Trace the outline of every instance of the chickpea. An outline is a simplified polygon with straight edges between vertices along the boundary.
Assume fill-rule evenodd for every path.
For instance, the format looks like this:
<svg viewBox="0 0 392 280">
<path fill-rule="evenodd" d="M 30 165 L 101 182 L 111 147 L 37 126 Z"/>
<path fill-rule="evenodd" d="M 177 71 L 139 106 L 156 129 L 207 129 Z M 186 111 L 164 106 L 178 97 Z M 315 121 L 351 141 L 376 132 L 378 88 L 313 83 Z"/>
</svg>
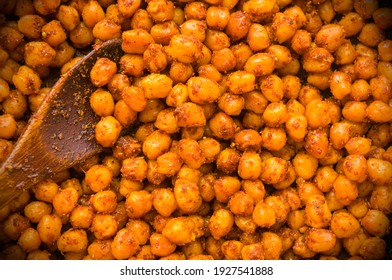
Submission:
<svg viewBox="0 0 392 280">
<path fill-rule="evenodd" d="M 326 131 L 322 130 L 323 129 L 320 129 L 316 130 L 310 130 L 305 138 L 305 149 L 307 153 L 313 156 L 318 159 L 322 159 L 323 158 L 327 155 L 329 143 L 328 138 Z"/>
<path fill-rule="evenodd" d="M 128 30 L 123 32 L 122 35 L 122 48 L 125 53 L 136 54 L 143 54 L 146 49 L 148 48 L 149 44 L 154 43 L 154 39 L 152 37 L 146 30 L 140 29 L 136 29 L 132 30 Z"/>
<path fill-rule="evenodd" d="M 44 42 L 34 41 L 32 41 L 25 44 L 25 52 L 24 56 L 26 65 L 30 67 L 49 66 L 53 59 L 55 58 L 56 52 L 48 43 Z"/>
<path fill-rule="evenodd" d="M 73 188 L 64 188 L 59 190 L 53 198 L 53 202 L 52 200 L 54 210 L 60 215 L 64 215 L 70 213 L 75 207 L 78 201 L 79 196 L 77 190 Z"/>
<path fill-rule="evenodd" d="M 97 239 L 95 239 L 88 247 L 87 249 L 88 255 L 91 259 L 96 260 L 110 260 L 114 259 L 114 258 L 112 254 L 111 245 L 113 241 L 112 239 L 103 240 Z"/>
<path fill-rule="evenodd" d="M 232 227 L 234 223 L 234 219 L 233 214 L 229 211 L 224 209 L 221 209 L 214 211 L 209 221 L 209 222 L 208 226 L 212 236 L 216 239 L 219 239 L 224 236 L 228 234 Z"/>
<path fill-rule="evenodd" d="M 163 230 L 162 234 L 171 242 L 178 245 L 181 245 L 189 243 L 195 240 L 197 236 L 196 229 L 197 225 L 194 220 L 190 217 L 184 216 L 172 218 L 168 221 Z"/>
<path fill-rule="evenodd" d="M 266 53 L 258 53 L 253 55 L 245 62 L 244 68 L 247 72 L 252 73 L 257 77 L 262 76 L 264 76 L 270 74 L 274 71 L 275 67 L 275 63 L 276 63 L 273 55 Z M 263 65 L 263 67 L 259 67 L 259 65 Z"/>
<path fill-rule="evenodd" d="M 392 175 L 392 164 L 389 162 L 384 160 L 373 158 L 371 158 L 367 160 L 368 175 L 371 182 L 378 185 L 388 185 L 391 183 Z"/>
<path fill-rule="evenodd" d="M 327 203 L 326 198 L 322 195 L 317 194 L 310 196 L 306 203 L 305 210 L 305 223 L 310 226 L 314 228 L 321 228 L 326 227 L 330 223 L 332 215 Z"/>
<path fill-rule="evenodd" d="M 386 245 L 385 240 L 384 240 L 379 237 L 371 237 L 367 239 L 361 244 L 361 245 L 359 249 L 359 254 L 365 258 L 363 259 L 381 259 L 385 257 L 386 253 Z"/>
<path fill-rule="evenodd" d="M 341 212 L 337 212 L 333 213 L 331 221 L 331 229 L 334 234 L 339 238 L 349 238 L 354 236 L 359 232 L 360 228 L 360 224 L 358 220 L 351 214 L 347 212 L 343 211 L 339 211 Z"/>
<path fill-rule="evenodd" d="M 33 228 L 26 228 L 21 235 L 18 240 L 18 244 L 25 252 L 29 253 L 35 250 L 39 249 L 39 248 L 41 244 L 41 240 L 39 236 L 39 234 L 37 230 Z"/>
<path fill-rule="evenodd" d="M 268 228 L 272 226 L 276 223 L 276 215 L 273 207 L 268 205 L 264 202 L 260 202 L 255 205 L 252 215 L 252 218 L 255 224 L 256 224 L 261 227 L 266 227 Z"/>
<path fill-rule="evenodd" d="M 87 249 L 88 245 L 87 234 L 84 229 L 70 229 L 63 233 L 57 241 L 57 246 L 60 251 L 64 253 L 69 252 L 82 252 Z"/>
<path fill-rule="evenodd" d="M 223 176 L 221 177 L 216 179 L 213 183 L 213 188 L 215 193 L 215 197 L 217 201 L 224 203 L 228 202 L 231 196 L 233 195 L 240 190 L 241 186 L 241 182 L 240 181 L 237 177 L 231 176 Z"/>
<path fill-rule="evenodd" d="M 193 102 L 200 105 L 204 104 L 211 103 L 218 99 L 220 95 L 219 87 L 217 83 L 209 78 L 201 77 L 191 77 L 187 82 L 187 90 L 189 99 Z"/>
<path fill-rule="evenodd" d="M 228 23 L 230 16 L 229 10 L 227 7 L 223 6 L 211 6 L 207 9 L 206 14 L 206 22 L 208 27 L 212 29 L 223 30 L 226 26 Z"/>
<path fill-rule="evenodd" d="M 388 230 L 389 230 L 390 222 L 388 218 L 385 214 L 378 210 L 370 209 L 366 214 L 361 220 L 361 224 L 365 229 L 369 233 L 374 236 L 382 237 L 387 234 Z"/>
<path fill-rule="evenodd" d="M 270 40 L 267 29 L 262 25 L 257 23 L 252 23 L 249 27 L 249 28 L 247 36 L 247 42 L 252 50 L 253 51 L 261 51 L 267 48 L 270 44 Z"/>
<path fill-rule="evenodd" d="M 313 72 L 320 73 L 325 71 L 329 69 L 334 61 L 335 59 L 327 49 L 319 47 L 315 47 L 317 48 L 311 48 L 306 51 L 302 57 L 302 61 L 303 67 L 307 72 Z"/>
<path fill-rule="evenodd" d="M 373 190 L 371 194 L 370 200 L 370 204 L 373 209 L 379 210 L 388 215 L 391 211 L 392 213 L 391 205 L 392 207 L 391 200 L 391 187 L 389 186 L 376 186 Z"/>
<path fill-rule="evenodd" d="M 323 229 L 310 229 L 306 234 L 306 244 L 309 249 L 314 252 L 325 252 L 331 250 L 335 245 L 337 241 L 337 239 L 335 235 L 331 230 Z"/>
<path fill-rule="evenodd" d="M 108 214 L 96 214 L 93 219 L 92 222 L 91 230 L 94 234 L 94 236 L 98 239 L 107 239 L 112 237 L 116 234 L 118 227 L 117 223 L 114 217 Z"/>
<path fill-rule="evenodd" d="M 57 241 L 60 237 L 61 235 L 62 223 L 60 217 L 54 214 L 47 214 L 42 217 L 37 226 L 37 230 L 39 234 L 41 241 L 47 244 L 50 244 Z"/>
</svg>

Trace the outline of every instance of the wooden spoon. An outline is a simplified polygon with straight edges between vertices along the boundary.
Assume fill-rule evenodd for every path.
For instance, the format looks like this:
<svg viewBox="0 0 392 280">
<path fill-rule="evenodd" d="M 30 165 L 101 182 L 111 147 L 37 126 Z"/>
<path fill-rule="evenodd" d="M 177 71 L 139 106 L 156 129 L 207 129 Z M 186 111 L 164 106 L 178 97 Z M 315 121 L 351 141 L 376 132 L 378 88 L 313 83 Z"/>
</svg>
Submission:
<svg viewBox="0 0 392 280">
<path fill-rule="evenodd" d="M 39 182 L 50 177 L 59 172 L 69 168 L 95 154 L 101 151 L 102 147 L 96 143 L 94 125 L 99 121 L 99 117 L 94 113 L 90 106 L 89 99 L 91 93 L 98 89 L 90 82 L 90 71 L 98 57 L 106 57 L 118 62 L 123 53 L 120 39 L 114 39 L 103 43 L 84 57 L 55 83 L 38 110 L 30 119 L 25 129 L 8 158 L 0 165 L 0 208 L 19 195 L 22 191 L 27 189 Z"/>
</svg>

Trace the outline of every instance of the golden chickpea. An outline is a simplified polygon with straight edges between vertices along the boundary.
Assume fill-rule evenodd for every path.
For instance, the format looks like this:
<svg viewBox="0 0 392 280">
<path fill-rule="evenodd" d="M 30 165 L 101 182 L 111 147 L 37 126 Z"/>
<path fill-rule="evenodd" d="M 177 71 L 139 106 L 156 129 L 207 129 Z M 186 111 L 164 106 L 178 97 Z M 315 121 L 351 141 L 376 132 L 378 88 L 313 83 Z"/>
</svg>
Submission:
<svg viewBox="0 0 392 280">
<path fill-rule="evenodd" d="M 315 37 L 315 42 L 318 47 L 324 48 L 328 50 L 330 52 L 335 52 L 339 47 L 342 43 L 344 38 L 345 38 L 345 32 L 344 28 L 340 25 L 336 24 L 326 24 L 318 31 Z"/>
<path fill-rule="evenodd" d="M 170 96 L 172 91 L 174 91 L 176 85 L 183 86 L 182 82 L 183 83 L 186 83 L 190 77 L 194 74 L 194 70 L 191 64 L 174 61 L 173 61 L 170 66 L 169 75 L 175 85 L 172 89 L 168 96 Z M 201 73 L 200 72 L 202 72 L 199 67 L 199 74 L 201 76 L 206 76 Z M 168 103 L 167 104 L 167 105 L 172 106 L 174 106 Z"/>
<path fill-rule="evenodd" d="M 226 140 L 230 139 L 234 136 L 235 132 L 235 123 L 233 119 L 229 116 L 223 112 L 217 112 L 209 121 L 209 127 L 213 135 L 218 138 Z"/>
<path fill-rule="evenodd" d="M 4 79 L 0 78 L 0 102 L 2 102 L 8 97 L 10 93 L 10 89 L 8 83 Z"/>
<path fill-rule="evenodd" d="M 392 97 L 390 91 L 391 93 L 391 83 L 388 79 L 388 78 L 383 75 L 378 75 L 380 76 L 375 77 L 370 80 L 370 88 L 374 99 L 377 100 L 384 101 L 382 102 L 388 103 L 389 99 Z"/>
<path fill-rule="evenodd" d="M 26 229 L 30 228 L 30 223 L 29 219 L 17 213 L 14 213 L 7 217 L 7 218 L 3 223 L 3 232 L 6 237 L 11 239 L 12 240 L 18 240 L 22 234 Z"/>
<path fill-rule="evenodd" d="M 351 180 L 353 181 L 360 182 L 364 182 L 367 178 L 367 162 L 364 156 L 362 155 L 349 155 L 344 159 L 343 164 L 343 171 L 346 177 Z"/>
<path fill-rule="evenodd" d="M 146 157 L 153 160 L 157 159 L 159 156 L 169 151 L 172 141 L 169 135 L 163 131 L 157 130 L 148 135 L 147 137 L 143 143 L 142 150 Z"/>
<path fill-rule="evenodd" d="M 74 229 L 75 228 L 79 228 L 88 229 L 91 225 L 93 219 L 94 213 L 94 211 L 92 207 L 88 206 L 77 205 L 72 211 L 70 217 L 70 222 Z"/>
<path fill-rule="evenodd" d="M 306 51 L 302 57 L 302 65 L 304 69 L 308 72 L 314 72 L 319 73 L 324 72 L 330 68 L 335 59 L 327 49 L 319 47 L 314 47 L 316 48 L 311 48 Z"/>
<path fill-rule="evenodd" d="M 311 45 L 312 40 L 311 35 L 308 31 L 301 29 L 300 29 L 295 32 L 290 41 L 290 45 L 291 47 L 296 53 L 301 55 L 305 53 L 306 51 Z"/>
<path fill-rule="evenodd" d="M 117 204 L 117 196 L 115 192 L 110 190 L 103 190 L 98 192 L 91 196 L 90 201 L 95 210 L 99 213 L 112 213 L 116 210 Z"/>
<path fill-rule="evenodd" d="M 33 228 L 26 228 L 21 235 L 18 240 L 18 244 L 25 252 L 29 253 L 35 250 L 39 249 L 39 248 L 41 244 L 41 240 L 39 236 L 39 234 L 37 230 Z"/>
<path fill-rule="evenodd" d="M 15 135 L 17 131 L 17 123 L 12 115 L 8 114 L 2 114 L 4 115 L 0 115 L 0 126 L 1 130 L 0 131 L 0 138 L 7 139 L 12 139 Z"/>
<path fill-rule="evenodd" d="M 33 191 L 36 199 L 45 202 L 52 203 L 54 197 L 57 193 L 59 189 L 59 185 L 53 181 L 51 180 L 44 180 L 33 187 Z"/>
<path fill-rule="evenodd" d="M 178 153 L 184 162 L 185 164 L 194 169 L 198 169 L 201 165 L 205 163 L 205 157 L 197 141 L 193 139 L 181 139 L 178 144 Z"/>
<path fill-rule="evenodd" d="M 261 134 L 262 142 L 262 147 L 270 151 L 278 151 L 280 150 L 286 145 L 287 137 L 284 129 L 280 127 L 266 127 L 262 130 Z"/>
<path fill-rule="evenodd" d="M 37 39 L 41 38 L 41 30 L 43 26 L 44 26 L 46 22 L 45 21 L 41 16 L 32 14 L 27 14 L 20 17 L 17 24 L 18 25 L 18 29 L 22 34 L 31 39 Z"/>
<path fill-rule="evenodd" d="M 191 77 L 187 82 L 187 90 L 189 99 L 193 102 L 200 105 L 214 102 L 219 98 L 220 94 L 218 83 L 211 79 L 199 76 L 201 77 Z"/>
<path fill-rule="evenodd" d="M 262 169 L 262 161 L 258 153 L 257 153 L 253 151 L 245 151 L 241 156 L 238 166 L 238 172 L 239 176 L 243 179 L 256 179 L 260 176 Z"/>
<path fill-rule="evenodd" d="M 379 237 L 371 237 L 364 240 L 359 249 L 359 254 L 365 259 L 372 259 L 374 260 L 381 259 L 385 258 L 386 252 L 386 245 L 385 240 L 384 240 Z"/>
<path fill-rule="evenodd" d="M 230 16 L 229 10 L 227 7 L 221 6 L 209 6 L 206 12 L 206 22 L 208 27 L 212 29 L 223 30 L 226 26 L 228 23 Z"/>
<path fill-rule="evenodd" d="M 108 116 L 113 114 L 115 104 L 114 103 L 113 97 L 110 92 L 103 90 L 97 90 L 91 94 L 90 99 L 90 105 L 91 107 L 97 115 L 102 117 L 104 116 Z"/>
<path fill-rule="evenodd" d="M 176 248 L 176 244 L 173 243 L 162 234 L 158 233 L 153 233 L 150 237 L 151 248 L 151 252 L 155 255 L 160 257 L 164 257 L 169 255 L 174 252 Z"/>
<path fill-rule="evenodd" d="M 342 19 L 338 22 L 344 29 L 346 34 L 346 38 L 351 37 L 359 33 L 361 30 L 364 24 L 364 20 L 358 13 L 352 12 L 348 12 L 350 13 L 345 14 Z M 348 2 L 350 1 L 345 1 Z"/>
<path fill-rule="evenodd" d="M 67 31 L 71 31 L 76 28 L 76 27 L 80 22 L 80 17 L 78 12 L 74 7 L 67 5 L 60 5 L 60 7 L 58 8 L 56 16 L 58 20 L 59 20 L 61 24 Z"/>
<path fill-rule="evenodd" d="M 369 79 L 375 77 L 377 74 L 377 63 L 375 59 L 371 57 L 363 56 L 359 56 L 355 59 L 354 64 L 354 72 L 357 77 L 361 79 Z"/>
<path fill-rule="evenodd" d="M 333 213 L 331 221 L 331 229 L 338 238 L 349 238 L 354 236 L 359 232 L 360 228 L 360 224 L 358 220 L 351 214 L 347 212 L 343 211 L 339 211 L 341 212 L 337 212 Z"/>
<path fill-rule="evenodd" d="M 172 84 L 173 82 L 168 76 L 161 74 L 157 74 L 153 73 L 149 75 L 144 77 L 143 76 L 141 83 L 141 87 L 144 91 L 144 94 L 147 99 L 149 99 L 166 98 L 172 88 Z"/>
<path fill-rule="evenodd" d="M 244 245 L 242 242 L 235 240 L 227 240 L 222 243 L 221 248 L 223 254 L 226 260 L 237 260 L 241 259 L 241 252 Z"/>
<path fill-rule="evenodd" d="M 384 102 L 379 100 L 374 100 L 376 101 L 371 102 L 366 109 L 367 116 L 371 121 L 378 122 L 390 122 L 392 119 L 392 109 L 388 104 Z"/>
<path fill-rule="evenodd" d="M 307 130 L 308 124 L 307 119 L 304 115 L 300 114 L 292 114 L 285 123 L 286 132 L 290 138 L 297 142 L 302 142 L 305 137 Z"/>
<path fill-rule="evenodd" d="M 154 43 L 154 39 L 152 37 L 146 30 L 140 29 L 135 29 L 131 30 L 123 31 L 122 36 L 122 48 L 125 53 L 136 54 L 143 54 L 146 49 L 148 48 L 149 44 Z"/>
<path fill-rule="evenodd" d="M 56 52 L 48 43 L 44 42 L 34 41 L 30 41 L 32 42 L 28 42 L 25 46 L 25 51 L 24 56 L 26 65 L 35 68 L 33 67 L 45 66 L 49 66 L 56 54 Z"/>
<path fill-rule="evenodd" d="M 384 185 L 386 186 L 375 186 L 371 194 L 370 200 L 370 204 L 373 209 L 379 210 L 386 214 L 388 214 L 392 212 L 392 191 L 391 186 Z"/>
<path fill-rule="evenodd" d="M 267 48 L 270 44 L 270 40 L 267 29 L 262 25 L 258 23 L 252 23 L 249 28 L 247 36 L 247 42 L 252 51 L 261 51 Z"/>
<path fill-rule="evenodd" d="M 65 189 L 60 189 L 53 198 L 53 202 L 52 200 L 54 210 L 60 215 L 64 215 L 69 213 L 76 207 L 78 200 L 79 196 L 77 190 L 73 188 L 63 188 Z"/>
<path fill-rule="evenodd" d="M 197 184 L 186 179 L 176 179 L 174 186 L 174 194 L 179 210 L 184 213 L 194 213 L 198 210 L 201 205 L 202 201 Z"/>
<path fill-rule="evenodd" d="M 253 55 L 246 61 L 246 62 L 244 66 L 244 70 L 255 75 L 256 77 L 268 75 L 272 73 L 274 71 L 275 67 L 275 59 L 273 55 L 266 53 L 257 53 Z M 260 65 L 264 65 L 261 68 Z"/>
<path fill-rule="evenodd" d="M 243 70 L 245 65 L 247 61 L 253 54 L 252 49 L 246 44 L 242 42 L 239 43 L 239 44 L 231 46 L 230 47 L 233 53 L 236 58 L 236 65 L 235 69 L 238 70 Z"/>
<path fill-rule="evenodd" d="M 303 152 L 298 152 L 295 156 L 292 161 L 296 174 L 306 180 L 310 179 L 311 178 L 315 175 L 318 168 L 318 162 L 316 158 Z"/>
<path fill-rule="evenodd" d="M 248 32 L 251 22 L 248 15 L 242 11 L 237 11 L 232 13 L 231 13 L 225 29 L 225 33 L 234 41 L 237 41 L 246 36 Z"/>
<path fill-rule="evenodd" d="M 117 222 L 113 216 L 108 214 L 96 214 L 93 219 L 90 231 L 91 230 L 96 238 L 99 239 L 107 239 L 113 237 L 116 233 L 117 232 L 118 226 Z"/>
<path fill-rule="evenodd" d="M 276 216 L 274 208 L 270 206 L 264 202 L 260 202 L 255 205 L 252 215 L 252 218 L 255 224 L 256 224 L 261 227 L 264 227 L 269 228 L 275 224 L 276 222 Z"/>
<path fill-rule="evenodd" d="M 108 188 L 111 183 L 113 178 L 113 174 L 109 168 L 107 166 L 103 165 L 93 165 L 92 167 L 88 169 L 85 175 L 85 182 L 90 189 L 94 192 L 97 192 L 105 189 Z"/>
<path fill-rule="evenodd" d="M 278 127 L 283 124 L 289 119 L 289 115 L 287 111 L 287 108 L 285 104 L 280 102 L 270 102 L 272 103 L 268 104 L 264 112 L 263 113 L 263 118 L 265 122 L 266 125 L 270 127 Z"/>
<path fill-rule="evenodd" d="M 260 243 L 256 243 L 252 244 L 244 245 L 241 251 L 241 256 L 243 260 L 263 260 L 264 258 L 263 245 Z"/>
<path fill-rule="evenodd" d="M 384 30 L 392 26 L 392 23 L 390 19 L 390 15 L 392 14 L 392 9 L 388 7 L 382 7 L 375 10 L 372 16 L 374 20 L 374 21 L 378 27 Z"/>
<path fill-rule="evenodd" d="M 333 184 L 333 188 L 337 199 L 344 205 L 348 205 L 358 197 L 358 188 L 356 183 L 348 179 L 346 176 L 342 175 L 338 175 L 338 176 Z"/>
<path fill-rule="evenodd" d="M 97 142 L 101 145 L 105 147 L 110 147 L 114 145 L 120 135 L 121 129 L 122 131 L 122 126 L 120 122 L 112 116 L 106 116 L 101 118 L 101 119 L 97 124 L 95 128 L 95 137 Z"/>
<path fill-rule="evenodd" d="M 196 231 L 197 225 L 193 219 L 189 216 L 181 216 L 179 217 L 171 218 L 166 224 L 163 230 L 162 234 L 173 243 L 179 245 L 183 245 L 191 242 L 196 239 L 198 235 Z"/>
<path fill-rule="evenodd" d="M 116 63 L 107 58 L 98 58 L 98 59 L 91 70 L 90 75 L 91 81 L 95 86 L 100 87 L 107 85 L 112 78 L 116 73 L 117 72 L 117 68 Z"/>
<path fill-rule="evenodd" d="M 180 33 L 179 28 L 175 22 L 173 21 L 166 21 L 168 22 L 158 23 L 156 24 L 151 27 L 150 33 L 155 43 L 164 45 L 165 46 L 169 45 L 172 37 L 179 34 Z"/>
<path fill-rule="evenodd" d="M 325 157 L 327 155 L 329 143 L 327 134 L 325 130 L 320 129 L 316 130 L 310 130 L 305 138 L 305 146 L 304 146 L 307 153 L 317 158 L 317 159 L 321 159 Z"/>
<path fill-rule="evenodd" d="M 283 181 L 285 178 L 289 168 L 289 162 L 283 159 L 276 157 L 270 157 L 264 161 L 264 168 L 262 172 L 260 177 L 263 182 L 269 184 L 277 184 Z"/>
<path fill-rule="evenodd" d="M 50 204 L 40 201 L 33 201 L 31 202 L 25 206 L 24 211 L 24 215 L 31 221 L 29 222 L 38 223 L 43 216 L 52 212 L 52 207 Z"/>
<path fill-rule="evenodd" d="M 173 59 L 183 63 L 191 63 L 197 61 L 201 57 L 202 53 L 202 44 L 195 36 L 189 35 L 178 34 L 173 36 L 170 41 L 170 43 L 166 50 L 167 52 Z"/>
<path fill-rule="evenodd" d="M 88 243 L 87 234 L 85 230 L 81 229 L 72 229 L 72 228 L 63 233 L 57 241 L 57 246 L 60 251 L 64 253 L 69 252 L 82 252 L 87 249 L 88 245 Z"/>
<path fill-rule="evenodd" d="M 128 228 L 123 228 L 118 231 L 113 239 L 113 241 L 110 245 L 111 250 L 114 258 L 120 260 L 127 259 L 135 254 L 139 248 L 139 245 L 136 239 L 132 235 L 132 231 Z"/>
<path fill-rule="evenodd" d="M 223 93 L 218 100 L 218 107 L 229 116 L 236 116 L 240 115 L 245 103 L 244 98 L 241 96 L 229 93 Z"/>
<path fill-rule="evenodd" d="M 190 19 L 185 21 L 185 22 L 181 24 L 180 29 L 181 34 L 187 35 L 191 35 L 197 38 L 202 42 L 205 40 L 205 32 L 207 28 L 207 24 L 203 21 L 198 20 L 194 19 Z"/>
<path fill-rule="evenodd" d="M 306 108 L 305 115 L 307 119 L 308 125 L 311 129 L 315 129 L 320 127 L 324 127 L 328 125 L 331 121 L 331 119 L 329 113 L 329 105 L 326 101 L 315 99 L 310 101 L 306 104 Z"/>
<path fill-rule="evenodd" d="M 370 181 L 378 185 L 388 185 L 391 183 L 392 179 L 392 164 L 389 162 L 384 160 L 373 158 L 369 158 L 367 162 L 368 173 Z"/>
<path fill-rule="evenodd" d="M 57 47 L 67 39 L 67 35 L 64 30 L 62 26 L 60 21 L 56 20 L 53 20 L 43 26 L 42 27 L 41 31 L 43 40 L 49 44 L 53 47 Z"/>
<path fill-rule="evenodd" d="M 222 172 L 226 174 L 229 174 L 237 171 L 240 158 L 240 154 L 237 149 L 236 149 L 229 147 L 225 149 L 224 149 L 219 153 L 217 158 L 216 161 L 217 169 Z"/>
<path fill-rule="evenodd" d="M 118 0 L 117 6 L 118 4 L 118 9 L 123 16 L 127 17 L 131 17 L 141 5 L 141 1 L 139 0 L 134 1 L 130 0 Z"/>
<path fill-rule="evenodd" d="M 265 97 L 267 99 L 271 102 L 279 102 L 283 99 L 284 95 L 283 88 L 283 84 L 282 79 L 278 76 L 274 74 L 273 74 L 262 77 L 260 80 L 260 87 L 261 91 Z"/>
<path fill-rule="evenodd" d="M 208 224 L 208 227 L 213 238 L 218 239 L 228 234 L 232 228 L 234 223 L 234 218 L 233 214 L 229 211 L 224 209 L 215 210 L 211 217 Z"/>
<path fill-rule="evenodd" d="M 374 236 L 382 237 L 388 233 L 390 225 L 390 222 L 387 216 L 382 212 L 378 210 L 370 209 L 366 214 L 361 220 L 361 224 L 367 232 Z"/>
<path fill-rule="evenodd" d="M 41 241 L 47 244 L 51 244 L 55 242 L 59 239 L 61 235 L 62 223 L 60 217 L 54 214 L 47 214 L 42 217 L 37 226 L 37 230 L 39 234 Z"/>
<path fill-rule="evenodd" d="M 216 179 L 213 183 L 213 188 L 215 193 L 215 197 L 217 201 L 224 203 L 228 202 L 231 196 L 233 195 L 240 190 L 241 186 L 241 182 L 240 181 L 237 177 L 231 176 L 220 176 L 222 177 Z"/>
<path fill-rule="evenodd" d="M 271 26 L 274 38 L 279 44 L 281 44 L 289 40 L 295 33 L 297 29 L 297 25 L 295 20 L 294 20 L 288 15 L 284 13 L 278 12 L 273 17 L 272 26 Z"/>
<path fill-rule="evenodd" d="M 89 258 L 93 260 L 110 260 L 114 259 L 113 254 L 112 256 L 111 243 L 114 241 L 111 239 L 102 240 L 98 239 L 96 239 L 88 246 L 87 250 Z"/>
<path fill-rule="evenodd" d="M 332 215 L 327 203 L 327 199 L 323 196 L 325 195 L 315 194 L 310 196 L 306 203 L 305 210 L 305 223 L 310 226 L 314 228 L 322 228 L 328 226 L 331 220 Z"/>
</svg>

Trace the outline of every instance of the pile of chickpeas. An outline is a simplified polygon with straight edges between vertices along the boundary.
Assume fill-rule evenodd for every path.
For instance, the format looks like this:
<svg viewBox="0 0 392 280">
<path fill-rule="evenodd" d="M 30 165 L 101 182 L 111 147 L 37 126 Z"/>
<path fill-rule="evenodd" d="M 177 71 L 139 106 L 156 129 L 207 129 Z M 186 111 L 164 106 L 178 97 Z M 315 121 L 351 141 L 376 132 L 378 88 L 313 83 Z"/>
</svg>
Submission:
<svg viewBox="0 0 392 280">
<path fill-rule="evenodd" d="M 391 259 L 392 165 L 392 8 L 376 0 L 112 0 L 0 0 L 0 163 L 6 159 L 31 116 L 35 112 L 50 89 L 46 80 L 57 68 L 63 74 L 81 59 L 80 55 L 110 39 L 121 38 L 123 55 L 118 62 L 100 56 L 90 72 L 91 82 L 98 88 L 90 97 L 90 105 L 100 119 L 95 128 L 95 140 L 105 148 L 103 152 L 36 185 L 0 210 L 0 259 L 173 259 L 230 259 Z"/>
</svg>

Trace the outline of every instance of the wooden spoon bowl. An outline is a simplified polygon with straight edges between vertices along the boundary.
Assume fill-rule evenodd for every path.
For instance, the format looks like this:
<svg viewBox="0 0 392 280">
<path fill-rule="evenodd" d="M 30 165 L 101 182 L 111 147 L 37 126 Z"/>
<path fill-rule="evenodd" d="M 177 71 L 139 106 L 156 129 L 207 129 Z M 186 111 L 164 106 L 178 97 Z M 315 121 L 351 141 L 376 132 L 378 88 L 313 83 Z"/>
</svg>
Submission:
<svg viewBox="0 0 392 280">
<path fill-rule="evenodd" d="M 0 165 L 0 208 L 16 197 L 24 190 L 28 189 L 39 182 L 50 177 L 59 172 L 69 168 L 95 154 L 101 151 L 102 147 L 95 142 L 95 124 L 99 121 L 99 117 L 94 113 L 90 106 L 89 99 L 91 93 L 98 89 L 90 82 L 90 71 L 96 61 L 100 57 L 105 57 L 118 62 L 123 53 L 120 39 L 114 39 L 103 43 L 84 57 L 57 81 L 45 98 L 39 109 L 30 119 L 25 129 L 8 158 Z"/>
</svg>

